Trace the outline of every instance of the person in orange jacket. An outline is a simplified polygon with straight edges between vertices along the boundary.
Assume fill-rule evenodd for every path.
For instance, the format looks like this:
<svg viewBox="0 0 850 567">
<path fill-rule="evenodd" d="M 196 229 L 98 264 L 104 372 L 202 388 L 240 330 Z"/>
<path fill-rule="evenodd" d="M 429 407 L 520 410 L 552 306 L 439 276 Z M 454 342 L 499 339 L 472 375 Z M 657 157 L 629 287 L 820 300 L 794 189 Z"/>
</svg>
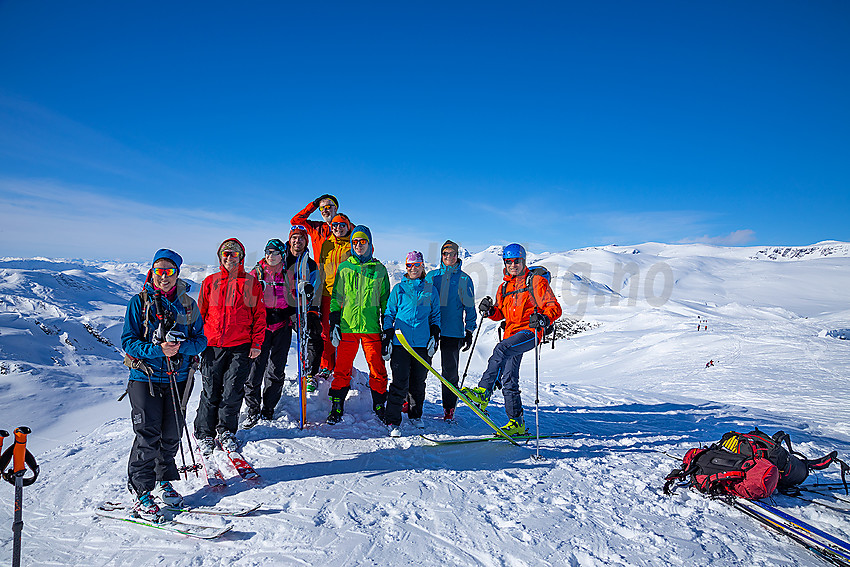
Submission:
<svg viewBox="0 0 850 567">
<path fill-rule="evenodd" d="M 263 290 L 259 281 L 244 270 L 245 248 L 236 238 L 230 238 L 221 243 L 217 253 L 220 263 L 219 271 L 206 277 L 202 284 L 198 303 L 208 344 L 201 356 L 203 383 L 199 406 L 194 425 L 196 438 L 205 454 L 211 454 L 215 445 L 214 435 L 225 450 L 234 451 L 239 448 L 235 438 L 244 391 L 244 385 L 251 368 L 251 362 L 260 354 L 266 332 L 266 310 L 263 301 Z"/>
<path fill-rule="evenodd" d="M 336 357 L 336 350 L 331 341 L 329 317 L 331 300 L 337 269 L 351 254 L 350 237 L 354 226 L 345 214 L 339 213 L 331 221 L 331 235 L 321 243 L 320 254 L 317 259 L 324 283 L 321 294 L 320 311 L 321 315 L 323 347 L 320 368 L 315 378 L 329 379 L 335 369 Z"/>
<path fill-rule="evenodd" d="M 462 392 L 483 409 L 488 405 L 496 381 L 501 381 L 506 413 L 510 421 L 501 428 L 509 435 L 522 435 L 527 433 L 519 387 L 519 368 L 524 353 L 534 348 L 544 329 L 561 316 L 562 310 L 545 277 L 531 274 L 526 266 L 526 251 L 520 244 L 511 244 L 503 248 L 504 280 L 497 293 L 495 303 L 488 295 L 478 304 L 481 315 L 496 321 L 504 319 L 506 324 L 504 339 L 497 344 L 477 388 L 463 388 Z"/>
<path fill-rule="evenodd" d="M 325 194 L 317 198 L 306 205 L 304 209 L 295 215 L 291 220 L 291 225 L 301 225 L 305 227 L 309 235 L 313 248 L 313 258 L 320 264 L 322 244 L 332 235 L 332 222 L 338 211 L 339 205 L 338 199 L 334 196 L 329 194 Z M 323 220 L 321 221 L 315 221 L 309 220 L 310 215 L 317 210 L 319 210 Z"/>
</svg>

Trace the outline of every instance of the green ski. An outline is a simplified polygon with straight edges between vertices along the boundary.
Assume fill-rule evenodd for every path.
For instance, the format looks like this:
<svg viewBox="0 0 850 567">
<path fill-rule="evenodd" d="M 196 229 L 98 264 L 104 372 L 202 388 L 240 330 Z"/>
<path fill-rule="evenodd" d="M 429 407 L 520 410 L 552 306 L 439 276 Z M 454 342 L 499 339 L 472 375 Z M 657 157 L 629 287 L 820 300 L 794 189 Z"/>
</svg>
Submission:
<svg viewBox="0 0 850 567">
<path fill-rule="evenodd" d="M 519 446 L 519 443 L 512 437 L 508 435 L 492 421 L 492 419 L 476 405 L 464 394 L 442 376 L 419 355 L 414 350 L 400 330 L 396 330 L 396 336 L 403 347 L 420 363 L 424 366 L 432 373 L 450 390 L 469 407 L 486 423 L 495 431 L 498 436 L 510 442 L 514 445 Z"/>
</svg>

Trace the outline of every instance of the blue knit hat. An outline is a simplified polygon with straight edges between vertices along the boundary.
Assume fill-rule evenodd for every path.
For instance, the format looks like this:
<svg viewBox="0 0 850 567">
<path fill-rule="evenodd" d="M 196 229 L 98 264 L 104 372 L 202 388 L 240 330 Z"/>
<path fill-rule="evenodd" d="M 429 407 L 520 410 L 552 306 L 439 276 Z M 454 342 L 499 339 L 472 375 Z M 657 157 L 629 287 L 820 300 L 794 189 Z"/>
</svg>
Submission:
<svg viewBox="0 0 850 567">
<path fill-rule="evenodd" d="M 182 257 L 175 252 L 169 249 L 159 249 L 155 254 L 152 263 L 152 265 L 156 263 L 159 259 L 164 259 L 174 264 L 178 270 L 178 274 L 180 268 L 182 264 Z"/>
</svg>

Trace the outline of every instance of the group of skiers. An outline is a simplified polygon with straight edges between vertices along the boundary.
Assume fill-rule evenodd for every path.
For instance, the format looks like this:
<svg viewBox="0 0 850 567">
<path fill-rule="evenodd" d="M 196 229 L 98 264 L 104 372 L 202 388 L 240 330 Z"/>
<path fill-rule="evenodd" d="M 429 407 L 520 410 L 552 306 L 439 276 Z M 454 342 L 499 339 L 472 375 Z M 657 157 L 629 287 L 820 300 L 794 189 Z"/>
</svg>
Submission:
<svg viewBox="0 0 850 567">
<path fill-rule="evenodd" d="M 156 252 L 143 289 L 128 305 L 122 337 L 126 364 L 131 368 L 128 388 L 135 439 L 128 465 L 129 487 L 136 498 L 135 511 L 141 515 L 157 515 L 160 502 L 173 505 L 183 500 L 170 483 L 180 477 L 176 464 L 193 366 L 198 360 L 204 382 L 193 430 L 203 454 L 210 455 L 218 442 L 227 451 L 238 450 L 236 436 L 242 404 L 246 407 L 241 426 L 250 428 L 261 419 L 272 420 L 282 392 L 293 328 L 299 345 L 306 344 L 298 359 L 309 391 L 316 391 L 320 379 L 331 380 L 329 425 L 342 421 L 356 353 L 362 347 L 368 366 L 373 411 L 394 438 L 399 436 L 403 412 L 414 427 L 421 429 L 427 369 L 402 347 L 394 331 L 401 331 L 415 352 L 428 362 L 440 349 L 443 377 L 458 386 L 459 353 L 470 348 L 476 324 L 473 281 L 462 269 L 458 244 L 448 239 L 441 248 L 441 266 L 427 273 L 421 252 L 407 253 L 404 278 L 391 291 L 386 267 L 373 256 L 374 246 L 371 231 L 338 212 L 339 201 L 328 193 L 312 201 L 293 218 L 288 240 L 270 239 L 263 257 L 249 274 L 244 268 L 245 248 L 235 237 L 224 241 L 218 248 L 219 271 L 204 279 L 197 303 L 189 297 L 190 284 L 178 277 L 183 258 L 167 248 Z M 534 348 L 544 329 L 561 316 L 561 309 L 546 278 L 528 272 L 524 247 L 513 243 L 503 249 L 504 280 L 494 300 L 487 296 L 477 305 L 481 317 L 506 321 L 505 335 L 494 350 L 478 386 L 461 390 L 474 402 L 485 409 L 495 387 L 502 386 L 508 422 L 502 429 L 511 436 L 526 433 L 519 387 L 519 366 L 524 353 Z M 443 385 L 442 400 L 445 420 L 453 420 L 457 397 Z M 385 361 L 391 362 L 392 382 L 388 378 Z M 308 218 L 318 210 L 322 221 Z M 308 240 L 312 243 L 313 258 L 308 253 Z"/>
</svg>

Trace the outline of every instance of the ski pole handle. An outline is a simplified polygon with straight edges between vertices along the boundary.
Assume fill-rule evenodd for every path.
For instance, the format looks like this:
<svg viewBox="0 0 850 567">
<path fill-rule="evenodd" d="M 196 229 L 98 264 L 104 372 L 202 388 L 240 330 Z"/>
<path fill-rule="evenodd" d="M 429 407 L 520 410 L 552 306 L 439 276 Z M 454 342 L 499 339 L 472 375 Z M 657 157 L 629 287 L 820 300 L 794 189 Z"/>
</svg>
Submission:
<svg viewBox="0 0 850 567">
<path fill-rule="evenodd" d="M 25 458 L 26 460 L 26 442 L 28 434 L 32 432 L 30 428 L 23 426 L 14 430 L 15 442 L 14 440 L 13 463 L 13 473 L 17 475 L 24 472 L 26 469 Z"/>
<path fill-rule="evenodd" d="M 9 437 L 9 432 L 5 430 L 0 430 L 0 453 L 2 453 L 2 448 L 5 438 Z"/>
<path fill-rule="evenodd" d="M 27 436 L 32 432 L 30 428 L 23 426 L 14 430 L 14 444 L 0 455 L 0 472 L 2 472 L 3 479 L 15 485 L 15 479 L 19 477 L 22 478 L 22 486 L 28 486 L 36 481 L 39 473 L 39 467 L 34 457 L 26 448 L 26 442 Z M 30 477 L 23 478 L 28 468 L 32 474 Z M 11 463 L 12 467 L 4 471 Z"/>
</svg>

